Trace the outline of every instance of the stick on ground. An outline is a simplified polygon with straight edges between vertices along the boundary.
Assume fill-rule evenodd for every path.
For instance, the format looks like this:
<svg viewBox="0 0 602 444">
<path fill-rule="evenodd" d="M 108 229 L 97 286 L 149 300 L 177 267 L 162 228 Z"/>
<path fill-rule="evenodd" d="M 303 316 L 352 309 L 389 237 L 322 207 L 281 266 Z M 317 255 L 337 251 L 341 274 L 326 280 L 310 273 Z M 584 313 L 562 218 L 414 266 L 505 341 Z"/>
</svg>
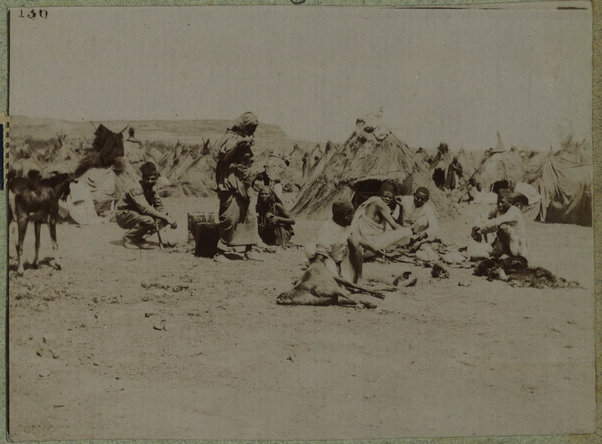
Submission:
<svg viewBox="0 0 602 444">
<path fill-rule="evenodd" d="M 164 247 L 163 248 L 163 244 L 157 219 L 155 219 L 154 224 L 155 222 L 155 227 L 157 234 L 160 251 L 163 251 Z"/>
</svg>

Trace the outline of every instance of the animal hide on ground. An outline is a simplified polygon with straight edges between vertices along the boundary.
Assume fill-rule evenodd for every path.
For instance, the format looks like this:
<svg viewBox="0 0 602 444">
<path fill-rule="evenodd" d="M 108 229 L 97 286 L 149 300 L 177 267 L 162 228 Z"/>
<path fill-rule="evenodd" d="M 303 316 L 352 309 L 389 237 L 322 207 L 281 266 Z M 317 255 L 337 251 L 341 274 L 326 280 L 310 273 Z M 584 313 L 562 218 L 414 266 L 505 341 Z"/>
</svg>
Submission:
<svg viewBox="0 0 602 444">
<path fill-rule="evenodd" d="M 526 258 L 519 256 L 514 256 L 503 259 L 494 258 L 481 261 L 477 266 L 474 272 L 475 276 L 484 276 L 491 280 L 498 279 L 505 280 L 513 286 L 520 287 L 545 288 L 576 288 L 580 285 L 574 281 L 567 281 L 566 279 L 557 277 L 548 270 L 541 267 L 529 267 Z"/>
</svg>

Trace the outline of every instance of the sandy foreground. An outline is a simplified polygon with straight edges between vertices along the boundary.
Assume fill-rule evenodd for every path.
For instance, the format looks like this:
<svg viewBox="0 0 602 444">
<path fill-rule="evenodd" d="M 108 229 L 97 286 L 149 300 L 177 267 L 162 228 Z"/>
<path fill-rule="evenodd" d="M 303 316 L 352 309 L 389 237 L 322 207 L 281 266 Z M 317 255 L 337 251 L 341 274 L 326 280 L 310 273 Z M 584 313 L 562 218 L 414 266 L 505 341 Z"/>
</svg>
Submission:
<svg viewBox="0 0 602 444">
<path fill-rule="evenodd" d="M 114 224 L 82 227 L 66 224 L 57 227 L 64 270 L 58 272 L 45 265 L 16 277 L 14 248 L 11 244 L 9 307 L 9 428 L 12 440 L 113 438 L 230 439 L 313 439 L 524 434 L 589 433 L 595 430 L 594 312 L 593 283 L 593 237 L 591 228 L 529 223 L 531 262 L 583 285 L 581 289 L 554 290 L 518 289 L 472 276 L 471 270 L 451 269 L 449 280 L 432 280 L 430 270 L 406 264 L 367 264 L 365 278 L 388 283 L 407 269 L 418 275 L 418 286 L 388 294 L 375 311 L 338 307 L 288 307 L 275 305 L 276 295 L 290 287 L 304 263 L 303 250 L 289 249 L 263 256 L 265 261 L 222 264 L 184 252 L 132 251 L 120 246 L 122 231 Z M 169 198 L 165 201 L 180 222 L 175 237 L 186 238 L 186 212 L 217 208 L 211 199 Z M 487 209 L 477 205 L 464 208 L 463 216 L 443 224 L 444 238 L 459 243 L 466 239 L 476 213 Z M 294 241 L 302 245 L 311 239 L 322 221 L 298 219 Z M 52 256 L 47 228 L 42 228 L 41 258 Z M 33 229 L 30 224 L 25 247 L 25 260 L 33 258 Z"/>
</svg>

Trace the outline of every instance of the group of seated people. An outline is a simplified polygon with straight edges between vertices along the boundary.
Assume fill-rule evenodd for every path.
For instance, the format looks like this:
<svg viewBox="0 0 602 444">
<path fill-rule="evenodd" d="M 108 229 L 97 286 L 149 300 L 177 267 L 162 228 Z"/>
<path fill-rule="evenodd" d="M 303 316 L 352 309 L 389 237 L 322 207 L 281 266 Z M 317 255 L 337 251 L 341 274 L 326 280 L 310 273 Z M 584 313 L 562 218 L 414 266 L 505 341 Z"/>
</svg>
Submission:
<svg viewBox="0 0 602 444">
<path fill-rule="evenodd" d="M 424 187 L 417 188 L 413 195 L 395 196 L 395 184 L 383 182 L 377 195 L 368 198 L 355 209 L 350 200 L 338 200 L 332 204 L 332 218 L 323 225 L 314 242 L 306 247 L 306 254 L 310 261 L 321 261 L 333 272 L 351 282 L 357 282 L 361 274 L 363 262 L 381 256 L 401 247 L 414 246 L 438 240 L 439 225 L 433 209 L 429 202 L 430 196 L 429 190 Z M 166 212 L 155 188 L 158 177 L 157 167 L 151 162 L 147 162 L 140 168 L 142 180 L 126 192 L 116 206 L 116 220 L 119 226 L 127 231 L 123 238 L 124 246 L 130 248 L 152 248 L 143 238 L 168 225 L 172 228 L 177 228 L 176 220 Z M 486 220 L 473 228 L 472 236 L 475 241 L 483 242 L 488 233 L 497 233 L 492 245 L 492 256 L 510 255 L 525 256 L 527 251 L 526 229 L 521 210 L 511 203 L 511 191 L 500 189 L 496 208 Z M 256 206 L 258 233 L 264 243 L 270 245 L 285 245 L 290 241 L 295 221 L 286 210 L 281 200 L 269 186 L 259 182 L 257 186 L 258 194 Z"/>
<path fill-rule="evenodd" d="M 429 201 L 430 196 L 427 188 L 419 187 L 412 196 L 403 196 L 396 198 L 393 193 L 394 188 L 393 184 L 383 183 L 377 196 L 369 198 L 355 209 L 351 202 L 343 199 L 332 204 L 332 219 L 325 223 L 319 233 L 315 244 L 311 244 L 305 249 L 309 262 L 320 261 L 334 273 L 350 282 L 357 282 L 361 276 L 363 262 L 379 255 L 384 255 L 400 247 L 416 246 L 438 240 L 438 223 Z M 486 243 L 488 233 L 496 234 L 489 253 L 493 257 L 500 257 L 504 255 L 525 257 L 527 253 L 527 241 L 525 224 L 521 210 L 511 203 L 512 193 L 508 190 L 500 190 L 495 210 L 481 223 L 472 229 L 473 241 Z"/>
<path fill-rule="evenodd" d="M 126 191 L 115 207 L 117 224 L 126 231 L 122 240 L 124 247 L 132 249 L 152 249 L 152 245 L 145 240 L 146 237 L 166 227 L 177 228 L 177 222 L 165 210 L 161 199 L 155 187 L 159 176 L 156 165 L 151 162 L 146 162 L 140 167 L 141 180 Z M 296 223 L 286 210 L 281 200 L 271 187 L 257 180 L 258 197 L 256 207 L 258 223 L 258 233 L 264 244 L 282 246 L 289 242 L 293 234 L 292 224 Z"/>
<path fill-rule="evenodd" d="M 315 242 L 306 247 L 306 255 L 310 261 L 321 261 L 333 272 L 351 282 L 356 282 L 361 276 L 363 262 L 404 246 L 437 240 L 438 234 L 438 223 L 434 212 L 429 202 L 430 194 L 427 188 L 420 187 L 411 195 L 398 197 L 394 196 L 395 186 L 391 183 L 385 182 L 381 185 L 378 195 L 370 197 L 356 208 L 347 200 L 338 200 L 332 204 L 332 219 L 325 223 L 319 233 Z"/>
</svg>

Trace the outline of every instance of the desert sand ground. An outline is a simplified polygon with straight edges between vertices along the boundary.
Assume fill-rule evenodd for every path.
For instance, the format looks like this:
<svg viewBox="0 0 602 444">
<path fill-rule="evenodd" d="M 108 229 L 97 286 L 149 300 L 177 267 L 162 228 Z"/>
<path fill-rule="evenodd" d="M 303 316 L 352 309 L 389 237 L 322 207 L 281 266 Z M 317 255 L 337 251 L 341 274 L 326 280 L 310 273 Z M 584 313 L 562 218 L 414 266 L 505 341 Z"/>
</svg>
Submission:
<svg viewBox="0 0 602 444">
<path fill-rule="evenodd" d="M 109 438 L 237 438 L 262 439 L 365 438 L 593 432 L 595 422 L 593 258 L 592 229 L 568 225 L 529 223 L 531 262 L 582 284 L 580 289 L 518 289 L 472 276 L 470 270 L 451 268 L 449 280 L 434 281 L 426 269 L 406 264 L 367 264 L 366 279 L 388 282 L 407 269 L 418 275 L 417 287 L 391 292 L 373 311 L 339 307 L 292 307 L 275 305 L 275 297 L 297 278 L 305 257 L 299 248 L 263 255 L 264 260 L 223 264 L 193 256 L 190 252 L 131 251 L 118 244 L 123 232 L 114 224 L 82 227 L 63 223 L 58 230 L 64 270 L 56 271 L 45 265 L 16 276 L 14 250 L 11 244 L 9 311 L 9 402 L 11 439 L 19 440 Z M 482 204 L 464 207 L 460 217 L 442 224 L 443 237 L 459 244 L 466 238 L 476 213 L 486 211 Z M 180 221 L 176 236 L 186 238 L 186 212 L 217 208 L 212 199 L 169 198 L 165 201 Z M 322 221 L 298 219 L 294 241 L 301 244 L 310 240 Z M 52 256 L 47 230 L 43 226 L 41 258 Z M 26 261 L 33 257 L 33 230 L 30 226 L 25 247 Z"/>
</svg>

